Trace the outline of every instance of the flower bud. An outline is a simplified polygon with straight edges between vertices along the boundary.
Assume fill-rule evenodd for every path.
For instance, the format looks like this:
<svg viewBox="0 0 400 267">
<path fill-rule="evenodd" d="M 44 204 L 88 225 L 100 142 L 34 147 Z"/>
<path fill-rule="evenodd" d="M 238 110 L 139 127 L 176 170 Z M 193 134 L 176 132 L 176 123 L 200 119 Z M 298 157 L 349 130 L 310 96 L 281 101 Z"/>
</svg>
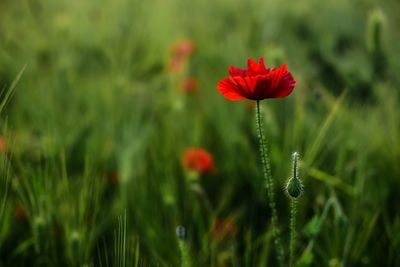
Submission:
<svg viewBox="0 0 400 267">
<path fill-rule="evenodd" d="M 300 180 L 296 178 L 291 178 L 288 182 L 286 188 L 286 190 L 290 197 L 297 198 L 301 196 L 303 192 L 303 186 Z"/>
<path fill-rule="evenodd" d="M 287 183 L 286 187 L 286 191 L 290 197 L 295 198 L 297 198 L 301 196 L 303 192 L 303 185 L 301 181 L 298 176 L 298 160 L 299 156 L 298 152 L 294 152 L 292 156 L 292 176 Z"/>
</svg>

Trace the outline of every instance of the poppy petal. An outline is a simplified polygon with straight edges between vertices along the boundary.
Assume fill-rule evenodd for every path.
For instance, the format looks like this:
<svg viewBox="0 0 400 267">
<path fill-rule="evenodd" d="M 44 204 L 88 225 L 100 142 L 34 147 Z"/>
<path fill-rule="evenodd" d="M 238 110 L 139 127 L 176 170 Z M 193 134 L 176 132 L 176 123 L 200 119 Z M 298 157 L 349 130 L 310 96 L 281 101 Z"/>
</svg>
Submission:
<svg viewBox="0 0 400 267">
<path fill-rule="evenodd" d="M 245 97 L 239 93 L 241 92 L 239 91 L 237 91 L 237 84 L 229 77 L 230 78 L 226 78 L 218 82 L 217 85 L 218 90 L 226 99 L 234 101 L 244 99 Z"/>
<path fill-rule="evenodd" d="M 271 93 L 272 85 L 271 87 L 272 82 L 267 75 L 262 75 L 264 76 L 257 77 L 256 81 L 256 85 L 253 94 L 254 94 L 253 98 L 256 100 L 258 99 L 262 99 L 269 98 Z"/>
<path fill-rule="evenodd" d="M 288 72 L 287 72 L 284 77 L 280 80 L 274 91 L 271 95 L 272 98 L 282 98 L 287 96 L 291 94 L 296 84 L 294 80 L 292 75 Z"/>
<path fill-rule="evenodd" d="M 247 73 L 249 76 L 253 76 L 267 73 L 267 69 L 265 67 L 264 63 L 264 59 L 261 57 L 259 61 L 259 63 L 254 60 L 250 58 L 248 60 L 248 68 Z"/>
<path fill-rule="evenodd" d="M 245 76 L 246 74 L 246 70 L 245 70 L 231 66 L 228 69 L 229 72 L 232 77 L 235 76 Z"/>
<path fill-rule="evenodd" d="M 257 94 L 256 89 L 257 91 L 258 76 L 246 76 L 248 77 L 243 77 L 241 80 L 237 79 L 241 87 L 240 90 L 241 90 L 243 95 L 247 97 L 246 98 L 254 100 L 257 99 Z"/>
</svg>

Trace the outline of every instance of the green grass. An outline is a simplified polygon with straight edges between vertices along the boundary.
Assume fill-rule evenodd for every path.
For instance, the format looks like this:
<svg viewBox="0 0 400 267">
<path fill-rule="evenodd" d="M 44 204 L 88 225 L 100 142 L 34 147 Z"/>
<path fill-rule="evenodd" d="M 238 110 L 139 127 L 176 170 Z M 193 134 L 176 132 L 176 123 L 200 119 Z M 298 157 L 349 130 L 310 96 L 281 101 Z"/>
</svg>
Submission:
<svg viewBox="0 0 400 267">
<path fill-rule="evenodd" d="M 333 1 L 304 0 L 293 3 L 279 1 L 183 0 L 132 0 L 96 1 L 6 0 L 0 2 L 0 133 L 8 148 L 0 154 L 0 266 L 181 266 L 180 243 L 184 242 L 193 266 L 277 266 L 258 148 L 254 110 L 244 102 L 228 102 L 217 91 L 215 82 L 226 76 L 228 65 L 245 67 L 247 58 L 264 56 L 268 65 L 287 64 L 298 84 L 292 95 L 284 99 L 262 101 L 261 106 L 264 129 L 269 146 L 278 212 L 286 250 L 289 244 L 289 201 L 284 192 L 285 183 L 291 174 L 291 155 L 295 150 L 301 154 L 300 176 L 305 186 L 305 193 L 298 201 L 296 226 L 298 230 L 295 251 L 296 266 L 396 266 L 400 264 L 400 216 L 398 211 L 400 178 L 400 80 L 397 74 L 400 64 L 399 2 L 395 0 Z M 216 172 L 201 176 L 194 185 L 181 165 L 181 156 L 187 147 L 204 147 L 214 156 Z M 181 72 L 173 73 L 168 70 L 172 45 L 185 38 L 193 40 L 197 49 Z M 213 222 L 232 217 L 237 227 L 233 234 L 221 242 L 212 233 Z M 199 81 L 199 90 L 192 94 L 181 93 L 177 86 L 186 76 L 194 76 Z M 188 232 L 184 241 L 178 241 L 174 229 L 182 224 Z"/>
</svg>

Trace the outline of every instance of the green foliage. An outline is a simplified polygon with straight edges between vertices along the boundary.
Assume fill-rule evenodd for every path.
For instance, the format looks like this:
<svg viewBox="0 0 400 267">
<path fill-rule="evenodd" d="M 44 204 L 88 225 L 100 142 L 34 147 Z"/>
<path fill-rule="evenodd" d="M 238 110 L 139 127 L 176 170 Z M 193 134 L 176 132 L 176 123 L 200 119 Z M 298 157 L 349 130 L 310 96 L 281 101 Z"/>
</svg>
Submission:
<svg viewBox="0 0 400 267">
<path fill-rule="evenodd" d="M 292 95 L 284 99 L 263 101 L 260 107 L 265 132 L 269 145 L 272 175 L 275 180 L 276 204 L 285 244 L 289 241 L 289 211 L 283 187 L 289 171 L 291 152 L 298 151 L 302 156 L 298 168 L 306 191 L 297 208 L 296 266 L 400 266 L 399 164 L 400 156 L 400 80 L 396 72 L 400 67 L 398 14 L 400 6 L 397 0 L 337 1 L 301 0 L 286 5 L 277 0 L 261 1 L 162 0 L 66 1 L 36 0 L 12 1 L 0 1 L 0 254 L 0 266 L 181 266 L 181 253 L 174 229 L 180 224 L 187 232 L 184 242 L 192 266 L 277 266 L 259 156 L 252 103 L 226 101 L 216 90 L 216 82 L 227 74 L 228 65 L 245 67 L 246 58 L 264 56 L 268 66 L 286 63 L 299 84 Z M 182 166 L 182 155 L 187 147 L 204 147 L 214 156 L 215 172 L 193 177 Z M 181 71 L 171 71 L 172 46 L 186 37 L 195 42 L 195 52 L 187 58 Z M 181 80 L 190 76 L 198 80 L 198 91 L 186 94 L 180 87 Z M 228 219 L 236 226 L 222 227 L 221 219 Z"/>
</svg>

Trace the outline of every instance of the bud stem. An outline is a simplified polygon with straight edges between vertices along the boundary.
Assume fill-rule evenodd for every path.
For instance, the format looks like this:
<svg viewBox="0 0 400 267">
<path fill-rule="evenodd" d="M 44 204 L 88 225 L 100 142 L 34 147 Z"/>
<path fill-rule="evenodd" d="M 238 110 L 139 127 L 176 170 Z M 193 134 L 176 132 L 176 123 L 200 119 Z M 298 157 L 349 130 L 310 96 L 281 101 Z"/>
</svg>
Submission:
<svg viewBox="0 0 400 267">
<path fill-rule="evenodd" d="M 291 198 L 290 203 L 290 235 L 289 254 L 290 252 L 289 259 L 289 267 L 292 267 L 293 265 L 295 248 L 296 236 L 296 225 L 297 205 L 297 199 L 295 198 Z"/>
<path fill-rule="evenodd" d="M 184 239 L 178 239 L 178 243 L 181 255 L 181 267 L 191 267 L 191 263 L 188 249 L 187 245 Z"/>
</svg>

